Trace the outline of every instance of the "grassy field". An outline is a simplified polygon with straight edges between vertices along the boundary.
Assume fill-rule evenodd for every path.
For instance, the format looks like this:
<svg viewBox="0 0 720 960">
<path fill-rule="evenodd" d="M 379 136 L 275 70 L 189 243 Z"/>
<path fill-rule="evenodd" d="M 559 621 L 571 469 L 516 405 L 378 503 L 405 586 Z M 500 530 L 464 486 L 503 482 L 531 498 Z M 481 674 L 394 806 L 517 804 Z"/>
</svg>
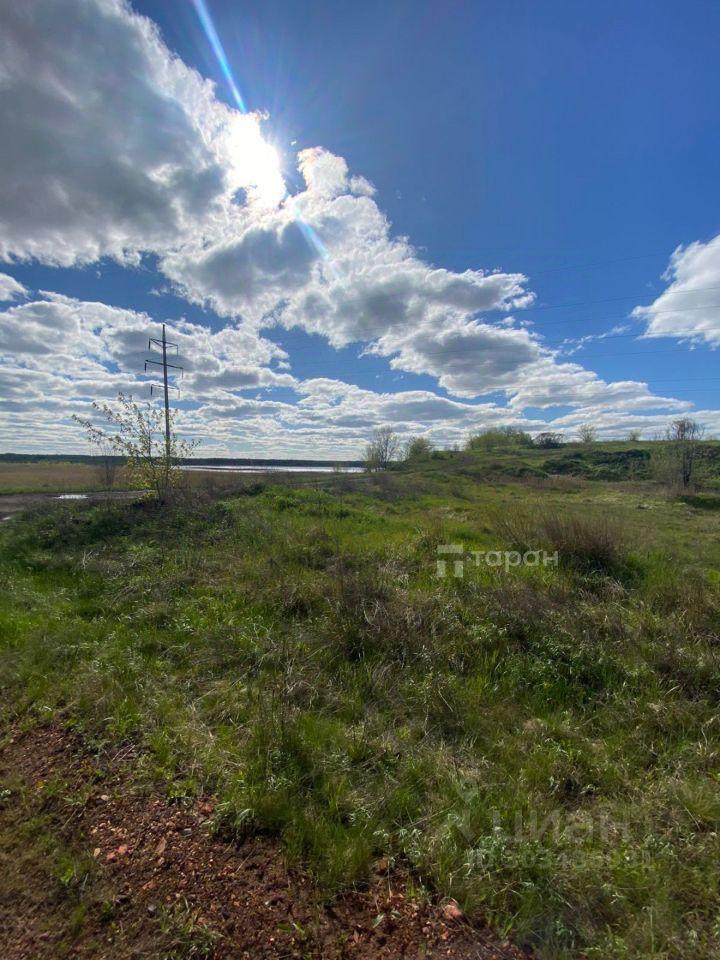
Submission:
<svg viewBox="0 0 720 960">
<path fill-rule="evenodd" d="M 35 493 L 75 493 L 99 491 L 105 489 L 104 476 L 99 466 L 92 464 L 57 461 L 31 463 L 0 462 L 0 494 Z M 114 488 L 119 490 L 132 489 L 120 468 L 115 479 Z"/>
<path fill-rule="evenodd" d="M 4 729 L 57 717 L 88 739 L 139 746 L 136 776 L 178 799 L 213 793 L 217 827 L 242 834 L 263 829 L 281 837 L 288 857 L 307 864 L 328 894 L 364 880 L 378 856 L 410 868 L 418 879 L 548 958 L 708 958 L 720 951 L 720 639 L 720 501 L 712 492 L 671 499 L 651 483 L 644 468 L 622 463 L 615 483 L 593 475 L 610 467 L 585 460 L 582 470 L 549 476 L 542 464 L 574 453 L 567 450 L 505 458 L 485 455 L 366 477 L 328 477 L 309 486 L 235 479 L 233 490 L 196 492 L 171 511 L 151 504 L 56 505 L 7 524 L 0 532 L 0 678 Z M 545 550 L 556 563 L 514 563 L 527 550 Z M 453 576 L 455 556 L 437 552 L 444 545 L 462 546 L 462 576 Z"/>
</svg>

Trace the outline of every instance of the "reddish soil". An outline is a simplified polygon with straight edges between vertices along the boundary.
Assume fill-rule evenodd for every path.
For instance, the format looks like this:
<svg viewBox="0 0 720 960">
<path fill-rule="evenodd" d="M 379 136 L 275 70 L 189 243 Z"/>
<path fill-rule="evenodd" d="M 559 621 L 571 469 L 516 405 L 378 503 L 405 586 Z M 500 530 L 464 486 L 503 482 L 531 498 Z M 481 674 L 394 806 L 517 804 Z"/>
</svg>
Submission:
<svg viewBox="0 0 720 960">
<path fill-rule="evenodd" d="M 77 739 L 54 726 L 15 735 L 0 753 L 0 877 L 0 955 L 6 960 L 57 960 L 62 957 L 99 958 L 249 958 L 304 958 L 375 960 L 453 958 L 468 960 L 519 960 L 527 955 L 487 930 L 468 925 L 453 903 L 436 905 L 408 893 L 407 879 L 380 865 L 366 890 L 344 894 L 327 903 L 304 872 L 286 867 L 278 842 L 258 836 L 233 843 L 211 833 L 212 799 L 188 807 L 167 801 L 164 797 L 139 793 L 131 777 L 132 753 L 99 756 L 89 753 Z M 21 824 L 50 809 L 63 843 L 92 865 L 88 879 L 70 897 L 37 858 L 24 859 L 11 838 Z M 61 799 L 47 800 L 48 784 L 62 782 Z"/>
</svg>

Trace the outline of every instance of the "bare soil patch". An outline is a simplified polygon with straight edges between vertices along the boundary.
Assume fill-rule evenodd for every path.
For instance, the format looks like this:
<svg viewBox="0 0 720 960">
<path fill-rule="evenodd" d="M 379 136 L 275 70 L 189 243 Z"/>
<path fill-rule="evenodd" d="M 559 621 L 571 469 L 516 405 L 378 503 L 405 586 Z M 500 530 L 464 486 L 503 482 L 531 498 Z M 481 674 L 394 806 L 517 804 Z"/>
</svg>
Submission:
<svg viewBox="0 0 720 960">
<path fill-rule="evenodd" d="M 56 725 L 8 736 L 0 753 L 0 954 L 7 960 L 55 960 L 66 957 L 95 958 L 276 958 L 357 958 L 377 960 L 393 958 L 463 958 L 467 960 L 516 960 L 527 955 L 489 931 L 468 925 L 452 904 L 433 903 L 414 888 L 411 879 L 379 863 L 367 889 L 350 892 L 327 902 L 307 874 L 287 866 L 276 841 L 259 835 L 232 841 L 212 833 L 213 798 L 189 804 L 174 803 L 159 795 L 140 791 L 132 778 L 133 748 L 98 755 Z"/>
</svg>

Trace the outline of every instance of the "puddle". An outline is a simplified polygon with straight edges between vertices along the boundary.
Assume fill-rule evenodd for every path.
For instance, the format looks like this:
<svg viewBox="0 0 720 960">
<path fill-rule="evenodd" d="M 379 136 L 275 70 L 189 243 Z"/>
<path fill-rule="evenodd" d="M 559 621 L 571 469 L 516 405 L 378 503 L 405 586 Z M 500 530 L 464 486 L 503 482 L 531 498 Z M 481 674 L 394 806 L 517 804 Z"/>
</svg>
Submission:
<svg viewBox="0 0 720 960">
<path fill-rule="evenodd" d="M 87 499 L 87 494 L 64 494 L 53 497 L 54 499 L 63 500 L 72 500 Z"/>
</svg>

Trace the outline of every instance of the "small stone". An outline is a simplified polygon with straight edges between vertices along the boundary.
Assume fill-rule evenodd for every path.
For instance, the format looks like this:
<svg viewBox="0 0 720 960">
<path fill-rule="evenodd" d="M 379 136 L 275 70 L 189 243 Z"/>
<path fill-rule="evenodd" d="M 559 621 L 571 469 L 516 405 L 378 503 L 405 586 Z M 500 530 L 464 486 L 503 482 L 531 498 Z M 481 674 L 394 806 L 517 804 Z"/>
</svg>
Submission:
<svg viewBox="0 0 720 960">
<path fill-rule="evenodd" d="M 442 909 L 443 916 L 447 919 L 456 921 L 462 919 L 464 915 L 456 900 L 449 900 L 444 905 Z"/>
</svg>

